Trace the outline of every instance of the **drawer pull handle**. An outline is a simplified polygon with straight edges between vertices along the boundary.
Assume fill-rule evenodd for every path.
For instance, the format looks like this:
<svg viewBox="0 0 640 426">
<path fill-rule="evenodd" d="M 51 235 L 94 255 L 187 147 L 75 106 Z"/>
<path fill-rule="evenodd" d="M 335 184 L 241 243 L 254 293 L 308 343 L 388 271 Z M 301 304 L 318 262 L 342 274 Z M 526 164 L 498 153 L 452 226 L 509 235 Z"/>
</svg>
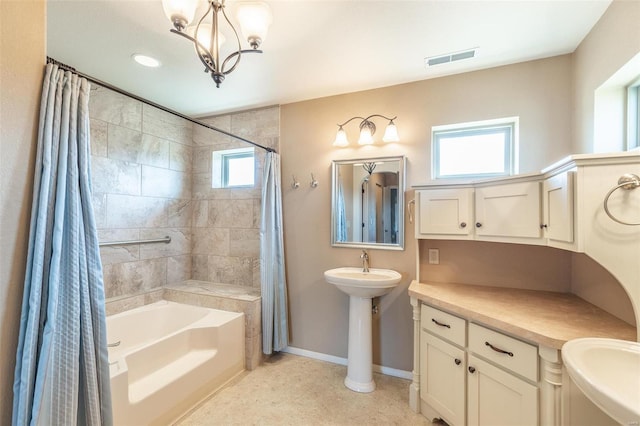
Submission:
<svg viewBox="0 0 640 426">
<path fill-rule="evenodd" d="M 469 366 L 468 369 L 469 373 L 473 374 L 473 372 L 474 374 L 476 370 L 475 367 Z"/>
<path fill-rule="evenodd" d="M 460 365 L 461 364 L 461 360 L 457 358 L 454 360 L 454 361 L 456 365 Z"/>
<path fill-rule="evenodd" d="M 460 222 L 460 227 L 462 228 L 466 228 L 467 225 L 466 222 L 462 222 L 461 224 Z"/>
<path fill-rule="evenodd" d="M 474 225 L 478 228 L 482 227 L 482 223 L 478 222 Z"/>
<path fill-rule="evenodd" d="M 490 347 L 493 350 L 499 353 L 505 354 L 511 357 L 515 356 L 514 355 L 513 352 L 506 351 L 501 349 L 494 346 L 488 342 L 485 342 L 485 345 Z"/>
<path fill-rule="evenodd" d="M 439 326 L 449 328 L 449 329 L 451 328 L 450 325 L 442 323 L 433 318 L 432 317 L 432 322 Z"/>
</svg>

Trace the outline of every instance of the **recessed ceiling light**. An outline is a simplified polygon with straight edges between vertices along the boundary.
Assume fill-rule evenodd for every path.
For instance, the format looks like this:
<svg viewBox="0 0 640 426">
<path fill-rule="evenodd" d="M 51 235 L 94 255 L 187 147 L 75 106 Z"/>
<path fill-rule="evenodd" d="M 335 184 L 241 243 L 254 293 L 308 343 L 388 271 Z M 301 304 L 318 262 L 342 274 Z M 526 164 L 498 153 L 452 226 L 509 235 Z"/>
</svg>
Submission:
<svg viewBox="0 0 640 426">
<path fill-rule="evenodd" d="M 132 57 L 138 64 L 148 67 L 152 67 L 153 68 L 158 67 L 162 64 L 158 60 L 152 57 L 140 54 L 133 54 Z"/>
</svg>

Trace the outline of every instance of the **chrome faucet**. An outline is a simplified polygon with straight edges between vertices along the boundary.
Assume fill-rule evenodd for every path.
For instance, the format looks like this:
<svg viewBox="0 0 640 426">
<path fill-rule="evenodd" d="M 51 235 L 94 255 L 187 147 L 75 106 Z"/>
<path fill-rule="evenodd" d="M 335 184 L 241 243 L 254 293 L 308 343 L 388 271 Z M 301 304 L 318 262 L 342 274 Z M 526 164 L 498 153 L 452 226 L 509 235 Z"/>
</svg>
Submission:
<svg viewBox="0 0 640 426">
<path fill-rule="evenodd" d="M 363 272 L 369 272 L 369 256 L 366 250 L 362 250 L 362 253 L 360 257 L 362 259 L 363 263 Z"/>
</svg>

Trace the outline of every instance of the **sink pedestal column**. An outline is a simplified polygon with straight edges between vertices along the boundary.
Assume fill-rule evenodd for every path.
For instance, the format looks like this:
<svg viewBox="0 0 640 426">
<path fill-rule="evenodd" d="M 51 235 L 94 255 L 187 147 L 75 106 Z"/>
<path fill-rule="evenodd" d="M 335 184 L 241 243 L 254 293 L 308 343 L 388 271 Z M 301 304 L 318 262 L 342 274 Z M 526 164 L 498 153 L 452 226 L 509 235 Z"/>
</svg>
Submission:
<svg viewBox="0 0 640 426">
<path fill-rule="evenodd" d="M 354 296 L 350 296 L 349 326 L 348 345 L 348 367 L 347 376 L 344 381 L 346 387 L 357 392 L 371 392 L 375 390 L 375 385 L 372 374 L 372 299 Z"/>
</svg>

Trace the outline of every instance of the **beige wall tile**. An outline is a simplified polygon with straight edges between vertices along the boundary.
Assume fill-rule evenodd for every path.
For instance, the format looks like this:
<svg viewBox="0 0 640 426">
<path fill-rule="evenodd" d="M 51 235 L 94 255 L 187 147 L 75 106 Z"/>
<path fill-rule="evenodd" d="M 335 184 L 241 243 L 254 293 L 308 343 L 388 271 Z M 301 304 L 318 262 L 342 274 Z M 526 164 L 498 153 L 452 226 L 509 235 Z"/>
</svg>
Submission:
<svg viewBox="0 0 640 426">
<path fill-rule="evenodd" d="M 111 228 L 143 228 L 166 227 L 168 222 L 166 207 L 167 200 L 162 198 L 146 197 L 112 194 L 107 194 L 107 214 L 106 227 Z"/>
<path fill-rule="evenodd" d="M 193 254 L 226 256 L 229 255 L 229 229 L 205 228 L 194 231 L 192 251 Z"/>
<path fill-rule="evenodd" d="M 256 257 L 260 257 L 260 234 L 258 229 L 229 229 L 229 256 Z"/>
<path fill-rule="evenodd" d="M 107 246 L 100 248 L 100 252 L 101 260 L 103 265 L 118 263 L 135 261 L 140 259 L 140 245 L 129 245 Z M 140 239 L 140 234 L 138 229 L 102 229 L 98 231 L 98 238 L 100 242 L 121 241 L 130 241 Z"/>
<path fill-rule="evenodd" d="M 208 256 L 208 281 L 219 283 L 230 284 L 251 287 L 253 279 L 253 263 L 251 258 L 243 257 Z"/>
<path fill-rule="evenodd" d="M 108 142 L 107 135 L 108 123 L 97 119 L 90 119 L 90 133 L 91 155 L 96 156 L 106 157 L 107 155 Z"/>
<path fill-rule="evenodd" d="M 193 202 L 188 199 L 172 199 L 167 201 L 168 225 L 170 227 L 191 227 L 192 223 L 192 216 Z"/>
<path fill-rule="evenodd" d="M 107 195 L 99 192 L 92 192 L 92 205 L 97 229 L 103 228 L 106 224 L 106 217 Z"/>
<path fill-rule="evenodd" d="M 136 130 L 141 130 L 142 126 L 142 106 L 141 102 L 135 100 L 107 89 L 100 86 L 94 85 L 92 89 L 89 104 L 90 117 L 121 126 Z"/>
<path fill-rule="evenodd" d="M 137 293 L 161 287 L 166 284 L 167 258 L 157 258 L 131 262 L 112 264 L 105 272 L 104 278 L 105 282 L 105 295 L 107 298 Z"/>
<path fill-rule="evenodd" d="M 185 255 L 179 256 L 172 256 L 167 258 L 167 284 L 180 283 L 185 281 L 191 279 L 192 265 L 192 256 L 189 254 Z"/>
<path fill-rule="evenodd" d="M 109 145 L 109 158 L 135 163 L 167 168 L 169 165 L 169 141 L 154 136 L 143 134 L 141 132 L 110 124 L 108 129 Z"/>
<path fill-rule="evenodd" d="M 208 255 L 192 255 L 192 279 L 197 280 L 207 281 L 209 279 L 208 272 Z"/>
<path fill-rule="evenodd" d="M 189 172 L 192 170 L 193 154 L 193 149 L 191 146 L 185 145 L 175 142 L 170 142 L 169 151 L 169 168 L 173 170 Z"/>
<path fill-rule="evenodd" d="M 187 199 L 191 199 L 191 175 L 188 173 L 171 170 L 143 165 L 141 172 L 141 195 L 146 196 Z"/>
<path fill-rule="evenodd" d="M 92 157 L 92 186 L 94 191 L 115 194 L 140 195 L 140 187 L 141 173 L 140 166 L 136 164 L 102 157 Z"/>
<path fill-rule="evenodd" d="M 209 227 L 228 228 L 251 228 L 254 221 L 253 200 L 228 200 L 223 202 L 217 201 L 209 201 L 208 212 Z"/>
<path fill-rule="evenodd" d="M 144 104 L 142 110 L 142 129 L 143 133 L 159 137 L 187 145 L 192 145 L 193 141 L 192 139 L 193 135 L 192 126 L 191 122 L 178 117 L 154 107 Z"/>
<path fill-rule="evenodd" d="M 162 257 L 186 255 L 191 254 L 191 230 L 188 228 L 157 228 L 153 229 L 140 229 L 140 239 L 154 239 L 168 236 L 172 239 L 170 243 L 153 243 L 140 245 L 140 259 L 150 259 Z"/>
</svg>

